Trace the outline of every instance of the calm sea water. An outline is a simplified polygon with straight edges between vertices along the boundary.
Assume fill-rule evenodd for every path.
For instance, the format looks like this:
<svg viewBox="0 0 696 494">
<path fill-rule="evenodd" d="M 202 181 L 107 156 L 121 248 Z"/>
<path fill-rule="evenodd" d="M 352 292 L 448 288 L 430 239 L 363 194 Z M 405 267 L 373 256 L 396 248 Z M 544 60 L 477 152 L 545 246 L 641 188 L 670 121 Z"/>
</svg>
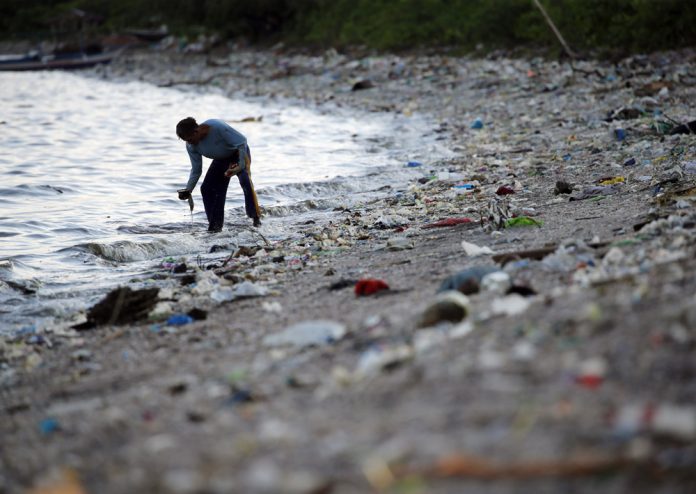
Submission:
<svg viewBox="0 0 696 494">
<path fill-rule="evenodd" d="M 190 167 L 184 144 L 174 134 L 175 123 L 187 116 L 224 119 L 247 136 L 253 155 L 252 172 L 261 205 L 268 215 L 262 230 L 271 239 L 284 236 L 301 215 L 320 214 L 337 203 L 373 192 L 385 184 L 397 182 L 415 171 L 402 168 L 406 160 L 432 160 L 438 150 L 425 122 L 414 118 L 351 113 L 337 109 L 322 113 L 267 100 L 235 101 L 220 95 L 159 88 L 141 83 L 111 83 L 62 72 L 0 73 L 0 139 L 3 151 L 0 155 L 0 333 L 24 327 L 47 327 L 85 309 L 112 287 L 153 272 L 165 256 L 191 256 L 207 252 L 213 243 L 238 242 L 247 232 L 241 189 L 233 178 L 228 193 L 226 230 L 216 236 L 203 233 L 207 225 L 198 188 L 194 194 L 196 205 L 192 219 L 186 203 L 177 199 L 175 190 L 185 185 Z M 261 121 L 241 122 L 249 116 Z"/>
</svg>

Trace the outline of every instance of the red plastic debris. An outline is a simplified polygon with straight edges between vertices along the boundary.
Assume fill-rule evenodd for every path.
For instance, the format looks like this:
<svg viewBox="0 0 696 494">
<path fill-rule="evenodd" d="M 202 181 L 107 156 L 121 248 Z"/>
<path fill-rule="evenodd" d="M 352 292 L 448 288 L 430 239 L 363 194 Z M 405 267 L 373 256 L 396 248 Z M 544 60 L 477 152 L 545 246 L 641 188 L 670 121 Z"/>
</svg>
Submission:
<svg viewBox="0 0 696 494">
<path fill-rule="evenodd" d="M 455 226 L 461 224 L 472 223 L 470 222 L 474 221 L 469 218 L 450 218 L 433 223 L 424 225 L 422 228 L 431 228 L 446 227 Z"/>
<path fill-rule="evenodd" d="M 515 190 L 512 188 L 508 186 L 501 186 L 496 190 L 496 195 L 508 195 L 515 194 Z"/>
<path fill-rule="evenodd" d="M 378 292 L 382 290 L 389 290 L 389 287 L 387 283 L 381 280 L 377 279 L 362 279 L 357 282 L 354 289 L 356 296 L 368 296 Z"/>
<path fill-rule="evenodd" d="M 594 375 L 582 375 L 576 377 L 576 382 L 581 386 L 590 389 L 596 389 L 602 384 L 604 380 L 602 376 Z"/>
</svg>

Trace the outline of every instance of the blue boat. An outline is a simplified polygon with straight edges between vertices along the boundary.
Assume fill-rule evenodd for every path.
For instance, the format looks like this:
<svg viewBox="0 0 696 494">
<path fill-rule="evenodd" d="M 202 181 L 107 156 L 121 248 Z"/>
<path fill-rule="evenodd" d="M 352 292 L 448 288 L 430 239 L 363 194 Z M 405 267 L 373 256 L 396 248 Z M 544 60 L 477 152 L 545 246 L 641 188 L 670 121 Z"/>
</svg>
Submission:
<svg viewBox="0 0 696 494">
<path fill-rule="evenodd" d="M 124 50 L 121 49 L 92 54 L 80 52 L 53 54 L 43 55 L 37 52 L 25 55 L 0 57 L 0 71 L 28 71 L 32 70 L 71 69 L 79 69 L 92 67 L 99 64 L 108 64 Z"/>
<path fill-rule="evenodd" d="M 104 21 L 103 17 L 74 8 L 48 21 L 51 28 L 53 43 L 57 48 L 50 52 L 35 50 L 25 55 L 0 55 L 0 71 L 21 71 L 63 69 L 79 69 L 92 67 L 96 65 L 109 63 L 122 52 L 124 48 L 103 51 L 101 44 L 97 42 L 86 42 L 96 27 Z"/>
</svg>

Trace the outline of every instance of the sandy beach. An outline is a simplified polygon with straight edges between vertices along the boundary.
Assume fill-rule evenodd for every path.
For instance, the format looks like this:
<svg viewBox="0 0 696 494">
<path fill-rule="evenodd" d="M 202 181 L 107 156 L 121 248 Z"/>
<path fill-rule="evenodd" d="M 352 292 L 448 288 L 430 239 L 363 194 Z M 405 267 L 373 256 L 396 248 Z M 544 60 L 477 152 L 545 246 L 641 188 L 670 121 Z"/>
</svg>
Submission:
<svg viewBox="0 0 696 494">
<path fill-rule="evenodd" d="M 693 134 L 670 133 L 676 126 L 696 119 L 696 53 L 688 50 L 633 57 L 616 63 L 585 61 L 565 62 L 497 57 L 474 59 L 429 53 L 386 55 L 325 53 L 309 54 L 234 48 L 201 54 L 143 49 L 127 51 L 111 65 L 94 69 L 85 75 L 115 81 L 136 80 L 196 92 L 217 91 L 235 98 L 272 98 L 330 113 L 335 108 L 425 116 L 433 122 L 431 134 L 454 153 L 450 159 L 410 164 L 422 172 L 404 187 L 385 187 L 383 197 L 330 211 L 323 221 L 295 224 L 287 241 L 271 242 L 251 230 L 246 245 L 220 253 L 224 262 L 162 269 L 162 276 L 176 281 L 177 288 L 158 293 L 160 316 L 129 324 L 100 324 L 90 329 L 49 332 L 36 339 L 21 334 L 0 342 L 0 492 L 67 493 L 286 493 L 637 492 L 684 493 L 696 491 L 696 142 Z M 390 288 L 359 296 L 358 280 L 380 280 Z M 179 325 L 170 316 L 189 314 L 205 308 L 205 318 Z"/>
</svg>

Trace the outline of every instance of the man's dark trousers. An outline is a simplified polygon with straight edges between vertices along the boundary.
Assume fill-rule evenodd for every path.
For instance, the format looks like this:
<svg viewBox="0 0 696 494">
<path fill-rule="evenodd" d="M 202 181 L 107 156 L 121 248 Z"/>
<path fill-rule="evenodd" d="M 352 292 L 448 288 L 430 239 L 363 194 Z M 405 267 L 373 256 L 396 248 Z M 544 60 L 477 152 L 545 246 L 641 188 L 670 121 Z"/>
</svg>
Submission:
<svg viewBox="0 0 696 494">
<path fill-rule="evenodd" d="M 217 230 L 221 229 L 224 223 L 224 208 L 226 200 L 226 195 L 230 179 L 224 175 L 230 164 L 230 159 L 222 159 L 220 160 L 213 160 L 207 172 L 201 188 L 205 212 L 209 223 L 209 230 Z M 259 217 L 259 212 L 257 204 L 256 195 L 248 171 L 244 170 L 237 175 L 241 187 L 244 193 L 246 214 L 251 218 L 255 218 Z M 247 170 L 251 160 L 247 160 Z"/>
</svg>

